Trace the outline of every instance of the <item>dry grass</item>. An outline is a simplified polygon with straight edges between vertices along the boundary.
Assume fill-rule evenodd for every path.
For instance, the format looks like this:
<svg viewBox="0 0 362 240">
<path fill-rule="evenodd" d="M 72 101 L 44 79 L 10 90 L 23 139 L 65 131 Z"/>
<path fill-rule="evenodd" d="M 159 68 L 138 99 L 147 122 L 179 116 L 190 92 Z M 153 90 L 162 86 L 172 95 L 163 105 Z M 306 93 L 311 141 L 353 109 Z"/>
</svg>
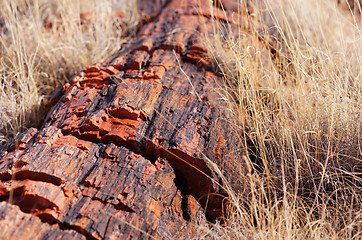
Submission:
<svg viewBox="0 0 362 240">
<path fill-rule="evenodd" d="M 127 40 L 126 36 L 134 30 L 138 21 L 135 11 L 135 1 L 115 0 L 90 1 L 82 0 L 3 0 L 0 11 L 0 93 L 0 143 L 15 136 L 29 125 L 36 126 L 43 118 L 42 108 L 44 104 L 56 85 L 64 83 L 77 72 L 94 62 L 102 61 L 120 48 Z M 113 10 L 121 10 L 126 13 L 123 19 L 112 17 Z M 94 12 L 85 21 L 81 19 L 81 13 Z M 50 20 L 53 24 L 46 24 Z"/>
<path fill-rule="evenodd" d="M 243 239 L 362 239 L 362 188 L 362 114 L 362 36 L 360 16 L 343 12 L 333 1 L 315 0 L 267 0 L 256 5 L 255 11 L 250 18 L 255 29 L 247 34 L 244 29 L 230 30 L 230 34 L 224 36 L 219 32 L 207 37 L 210 57 L 224 76 L 225 86 L 219 90 L 232 115 L 233 120 L 244 140 L 249 162 L 254 166 L 253 172 L 242 177 L 250 192 L 238 197 L 229 189 L 230 203 L 224 224 L 215 224 L 211 229 L 200 227 L 200 238 Z M 265 39 L 269 34 L 278 48 L 279 56 L 273 55 L 259 46 L 260 39 Z M 215 21 L 216 29 L 225 29 L 225 24 Z"/>
</svg>

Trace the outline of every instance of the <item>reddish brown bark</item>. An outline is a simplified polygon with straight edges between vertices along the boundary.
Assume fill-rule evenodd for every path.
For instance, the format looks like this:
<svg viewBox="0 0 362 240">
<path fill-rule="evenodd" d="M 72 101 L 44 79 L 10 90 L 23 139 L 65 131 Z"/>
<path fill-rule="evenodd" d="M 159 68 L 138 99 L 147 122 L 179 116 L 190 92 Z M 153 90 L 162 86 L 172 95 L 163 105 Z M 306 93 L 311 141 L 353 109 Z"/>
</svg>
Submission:
<svg viewBox="0 0 362 240">
<path fill-rule="evenodd" d="M 222 78 L 213 72 L 211 65 L 205 56 L 206 51 L 201 35 L 213 33 L 211 16 L 217 16 L 217 21 L 226 22 L 226 17 L 219 6 L 209 6 L 209 1 L 144 0 L 139 2 L 140 10 L 144 21 L 139 30 L 136 41 L 105 62 L 92 65 L 73 78 L 69 83 L 57 90 L 50 103 L 52 107 L 41 129 L 29 129 L 0 150 L 0 237 L 27 239 L 104 239 L 158 238 L 167 239 L 185 238 L 192 235 L 194 226 L 188 222 L 200 213 L 211 220 L 222 216 L 222 197 L 227 195 L 221 186 L 221 182 L 209 161 L 216 163 L 236 190 L 242 190 L 242 186 L 233 176 L 243 174 L 243 163 L 234 160 L 243 153 L 234 151 L 233 128 L 227 119 L 226 111 L 217 101 L 218 96 L 215 90 L 222 82 Z M 225 0 L 226 14 L 232 14 L 236 4 Z"/>
</svg>

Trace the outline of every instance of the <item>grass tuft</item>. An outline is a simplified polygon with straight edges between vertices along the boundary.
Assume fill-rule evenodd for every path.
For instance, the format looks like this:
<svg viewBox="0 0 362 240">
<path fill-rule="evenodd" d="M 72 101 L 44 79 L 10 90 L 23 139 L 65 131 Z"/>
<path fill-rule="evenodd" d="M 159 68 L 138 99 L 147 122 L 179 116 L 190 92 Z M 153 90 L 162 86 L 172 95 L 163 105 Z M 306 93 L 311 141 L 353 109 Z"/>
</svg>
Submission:
<svg viewBox="0 0 362 240">
<path fill-rule="evenodd" d="M 362 237 L 362 213 L 361 208 L 362 190 L 362 134 L 361 130 L 362 124 L 362 44 L 361 17 L 355 10 L 343 11 L 334 1 L 314 0 L 267 0 L 254 2 L 254 12 L 249 15 L 253 31 L 245 31 L 243 22 L 238 23 L 240 27 L 236 29 L 225 23 L 214 21 L 216 32 L 211 36 L 205 36 L 210 59 L 214 61 L 216 68 L 224 75 L 225 85 L 218 89 L 238 129 L 236 136 L 242 136 L 246 155 L 241 161 L 246 161 L 254 167 L 251 172 L 245 176 L 241 176 L 248 190 L 240 197 L 230 197 L 228 210 L 223 224 L 215 224 L 212 230 L 207 232 L 207 236 L 226 239 L 357 239 Z M 360 9 L 360 4 L 356 1 L 353 9 Z M 228 196 L 237 196 L 230 188 Z M 223 34 L 227 27 L 229 34 Z M 268 49 L 270 43 L 273 47 Z"/>
<path fill-rule="evenodd" d="M 128 36 L 133 33 L 139 20 L 136 12 L 135 1 L 120 1 L 104 0 L 100 1 L 72 0 L 3 0 L 0 12 L 0 112 L 0 142 L 4 142 L 22 132 L 26 127 L 38 125 L 44 116 L 44 104 L 57 85 L 63 84 L 76 73 L 92 63 L 102 61 L 116 51 L 129 40 Z M 117 11 L 124 11 L 124 17 L 117 17 Z"/>
</svg>

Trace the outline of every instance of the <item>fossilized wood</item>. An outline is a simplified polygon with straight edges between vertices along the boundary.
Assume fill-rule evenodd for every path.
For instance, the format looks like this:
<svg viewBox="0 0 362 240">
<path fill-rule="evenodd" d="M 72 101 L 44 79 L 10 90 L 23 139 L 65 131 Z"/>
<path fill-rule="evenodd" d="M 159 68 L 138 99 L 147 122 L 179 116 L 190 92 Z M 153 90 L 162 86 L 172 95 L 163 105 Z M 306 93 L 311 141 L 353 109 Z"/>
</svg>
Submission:
<svg viewBox="0 0 362 240">
<path fill-rule="evenodd" d="M 169 239 L 186 238 L 192 236 L 194 225 L 188 223 L 202 214 L 211 220 L 222 216 L 223 202 L 226 193 L 212 163 L 218 166 L 234 189 L 242 191 L 242 183 L 236 181 L 234 176 L 245 173 L 245 164 L 239 160 L 243 151 L 232 141 L 235 131 L 227 119 L 227 111 L 218 102 L 219 96 L 215 90 L 222 84 L 222 77 L 212 72 L 212 66 L 205 56 L 206 52 L 201 35 L 213 33 L 212 18 L 226 22 L 227 13 L 231 15 L 235 5 L 225 3 L 225 13 L 220 6 L 209 6 L 210 1 L 197 1 L 146 0 L 139 3 L 143 20 L 136 41 L 111 58 L 102 63 L 93 64 L 73 78 L 70 82 L 56 91 L 49 104 L 51 109 L 41 129 L 29 129 L 0 149 L 0 238 L 19 237 L 23 239 L 107 239 L 156 238 Z M 239 13 L 239 17 L 247 18 Z"/>
</svg>

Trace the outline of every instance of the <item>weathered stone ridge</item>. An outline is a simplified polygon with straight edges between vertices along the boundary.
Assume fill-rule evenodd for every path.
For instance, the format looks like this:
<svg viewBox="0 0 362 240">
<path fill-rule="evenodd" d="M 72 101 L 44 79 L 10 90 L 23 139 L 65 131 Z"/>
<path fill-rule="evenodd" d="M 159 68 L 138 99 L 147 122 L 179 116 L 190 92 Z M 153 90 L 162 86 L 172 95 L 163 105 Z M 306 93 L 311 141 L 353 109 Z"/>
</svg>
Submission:
<svg viewBox="0 0 362 240">
<path fill-rule="evenodd" d="M 111 58 L 101 63 L 93 64 L 73 78 L 70 82 L 57 90 L 49 104 L 51 109 L 41 129 L 29 129 L 0 150 L 0 238 L 41 239 L 175 239 L 192 237 L 193 225 L 188 222 L 201 215 L 211 220 L 222 217 L 223 199 L 226 194 L 211 162 L 215 163 L 223 171 L 228 173 L 227 178 L 236 190 L 242 186 L 230 178 L 235 174 L 242 174 L 235 166 L 235 160 L 241 153 L 234 152 L 232 140 L 233 127 L 226 119 L 227 112 L 217 104 L 218 96 L 214 89 L 223 83 L 221 77 L 213 72 L 211 64 L 206 57 L 201 35 L 213 33 L 212 21 L 216 19 L 222 22 L 226 22 L 226 14 L 232 14 L 236 4 L 226 0 L 222 9 L 217 4 L 209 6 L 209 1 L 144 0 L 139 2 L 143 23 L 139 30 L 136 41 Z"/>
</svg>

